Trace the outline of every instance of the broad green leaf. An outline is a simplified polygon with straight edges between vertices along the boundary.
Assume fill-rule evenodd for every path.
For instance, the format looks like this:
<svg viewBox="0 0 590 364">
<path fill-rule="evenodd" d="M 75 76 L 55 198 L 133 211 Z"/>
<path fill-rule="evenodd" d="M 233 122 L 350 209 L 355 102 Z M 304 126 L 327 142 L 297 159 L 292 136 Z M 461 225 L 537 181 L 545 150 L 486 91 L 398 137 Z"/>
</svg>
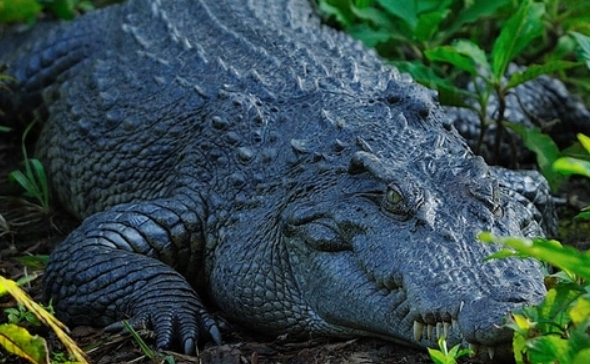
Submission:
<svg viewBox="0 0 590 364">
<path fill-rule="evenodd" d="M 519 238 L 511 237 L 498 237 L 488 233 L 482 233 L 478 236 L 481 241 L 490 242 L 501 243 L 529 256 L 546 262 L 556 267 L 568 270 L 587 280 L 590 280 L 590 253 L 583 253 L 570 246 L 562 246 L 557 242 L 552 240 Z"/>
<path fill-rule="evenodd" d="M 496 80 L 501 80 L 505 73 L 508 65 L 531 41 L 542 34 L 544 28 L 542 18 L 545 12 L 544 4 L 540 3 L 533 3 L 532 0 L 523 0 L 518 10 L 504 26 L 499 36 L 494 43 L 492 51 L 492 63 L 493 73 Z"/>
<path fill-rule="evenodd" d="M 354 4 L 356 8 L 361 9 L 363 9 L 368 7 L 375 1 L 373 0 L 354 0 Z"/>
<path fill-rule="evenodd" d="M 574 216 L 574 220 L 589 220 L 590 218 L 590 211 L 585 211 L 587 212 L 582 212 Z"/>
<path fill-rule="evenodd" d="M 33 336 L 25 329 L 13 324 L 4 324 L 0 326 L 0 345 L 9 352 L 27 360 L 35 364 L 47 364 L 51 361 L 49 361 L 47 345 L 44 339 L 37 336 L 38 335 Z"/>
<path fill-rule="evenodd" d="M 450 364 L 453 362 L 449 362 L 447 356 L 446 358 L 445 354 L 438 350 L 430 348 L 427 348 L 430 357 L 435 364 Z"/>
<path fill-rule="evenodd" d="M 442 21 L 447 17 L 450 12 L 448 9 L 443 11 L 435 11 L 422 14 L 418 17 L 418 21 L 414 32 L 414 36 L 417 41 L 425 42 L 431 40 L 435 34 L 439 33 L 439 26 Z"/>
<path fill-rule="evenodd" d="M 34 22 L 36 15 L 42 10 L 42 6 L 35 0 L 2 0 L 0 3 L 0 22 L 4 23 L 19 22 Z"/>
<path fill-rule="evenodd" d="M 521 136 L 526 147 L 530 150 L 535 153 L 538 165 L 542 173 L 548 181 L 553 191 L 555 191 L 559 186 L 563 179 L 563 176 L 556 172 L 553 168 L 553 163 L 560 157 L 559 149 L 553 140 L 547 135 L 543 133 L 537 128 L 527 128 L 522 125 L 513 123 L 503 123 L 509 128 Z"/>
<path fill-rule="evenodd" d="M 509 89 L 517 86 L 521 84 L 545 74 L 547 74 L 579 66 L 581 63 L 564 61 L 555 60 L 542 65 L 532 65 L 528 67 L 524 72 L 516 72 L 512 74 L 508 82 L 505 87 L 505 89 Z"/>
<path fill-rule="evenodd" d="M 575 158 L 567 157 L 563 157 L 556 160 L 553 164 L 553 168 L 555 171 L 567 176 L 575 174 L 590 177 L 590 162 L 582 160 Z"/>
<path fill-rule="evenodd" d="M 407 24 L 410 29 L 414 30 L 416 27 L 418 21 L 418 17 L 415 0 L 375 0 L 389 13 L 395 16 L 400 19 Z"/>
<path fill-rule="evenodd" d="M 444 62 L 449 63 L 456 67 L 473 75 L 476 75 L 477 73 L 474 62 L 471 58 L 462 54 L 451 46 L 440 46 L 433 49 L 424 52 L 427 58 L 432 61 Z"/>
<path fill-rule="evenodd" d="M 470 41 L 466 40 L 458 40 L 452 44 L 452 47 L 456 49 L 460 54 L 467 56 L 472 59 L 475 64 L 483 70 L 483 72 L 491 73 L 491 67 L 487 59 L 485 52 L 476 44 Z"/>
<path fill-rule="evenodd" d="M 531 363 L 550 363 L 559 362 L 567 357 L 567 352 L 568 344 L 567 340 L 554 335 L 550 336 L 542 336 L 529 339 L 526 344 L 528 357 Z"/>
<path fill-rule="evenodd" d="M 456 0 L 420 0 L 416 2 L 416 14 L 422 14 L 435 11 L 445 11 L 450 10 L 451 7 Z"/>
<path fill-rule="evenodd" d="M 514 353 L 514 357 L 516 364 L 523 364 L 525 363 L 523 359 L 524 354 L 526 350 L 526 341 L 525 337 L 517 332 L 515 332 L 513 336 L 513 338 L 512 346 Z"/>
<path fill-rule="evenodd" d="M 590 37 L 577 32 L 571 32 L 570 34 L 574 37 L 576 41 L 578 46 L 577 55 L 579 60 L 586 63 L 587 66 L 590 70 Z"/>
<path fill-rule="evenodd" d="M 585 348 L 579 351 L 578 351 L 570 363 L 571 364 L 586 364 L 590 363 L 590 348 Z"/>
</svg>

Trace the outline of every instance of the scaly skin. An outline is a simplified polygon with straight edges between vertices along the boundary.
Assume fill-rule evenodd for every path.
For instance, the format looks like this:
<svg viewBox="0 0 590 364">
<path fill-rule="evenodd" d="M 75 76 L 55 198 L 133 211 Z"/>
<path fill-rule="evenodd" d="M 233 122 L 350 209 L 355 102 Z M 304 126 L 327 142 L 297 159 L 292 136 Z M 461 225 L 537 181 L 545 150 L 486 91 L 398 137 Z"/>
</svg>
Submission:
<svg viewBox="0 0 590 364">
<path fill-rule="evenodd" d="M 529 260 L 481 261 L 500 247 L 478 243 L 475 235 L 484 230 L 499 235 L 539 236 L 554 223 L 546 182 L 534 172 L 523 174 L 488 167 L 480 157 L 475 157 L 433 98 L 433 93 L 400 75 L 348 36 L 322 26 L 305 0 L 220 0 L 182 1 L 134 0 L 86 15 L 70 24 L 50 24 L 4 39 L 0 45 L 1 60 L 11 66 L 10 72 L 17 80 L 12 98 L 0 102 L 7 112 L 31 104 L 49 115 L 38 142 L 38 155 L 44 162 L 59 200 L 84 222 L 53 252 L 45 277 L 45 294 L 53 300 L 58 316 L 71 324 L 121 325 L 115 322 L 129 316 L 134 324 L 154 327 L 159 348 L 175 346 L 190 354 L 201 337 L 221 341 L 219 330 L 196 292 L 208 293 L 229 319 L 253 329 L 293 338 L 375 336 L 414 346 L 436 346 L 437 337 L 444 333 L 450 346 L 461 342 L 496 350 L 496 357 L 509 357 L 510 331 L 499 327 L 508 310 L 539 302 L 545 293 L 539 263 Z"/>
</svg>

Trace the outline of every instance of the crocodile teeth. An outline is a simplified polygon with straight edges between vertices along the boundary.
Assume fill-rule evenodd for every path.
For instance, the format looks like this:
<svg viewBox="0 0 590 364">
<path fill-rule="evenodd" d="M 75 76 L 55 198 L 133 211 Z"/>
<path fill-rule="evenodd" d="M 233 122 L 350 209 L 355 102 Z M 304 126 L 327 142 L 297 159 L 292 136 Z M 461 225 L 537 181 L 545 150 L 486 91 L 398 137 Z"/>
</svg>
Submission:
<svg viewBox="0 0 590 364">
<path fill-rule="evenodd" d="M 413 330 L 414 337 L 416 341 L 420 341 L 421 340 L 424 327 L 424 324 L 417 321 L 414 321 Z"/>
<path fill-rule="evenodd" d="M 442 329 L 442 324 L 441 322 L 437 322 L 435 329 L 436 327 L 436 337 L 437 339 L 440 338 L 443 330 Z"/>
<path fill-rule="evenodd" d="M 435 326 L 429 324 L 428 326 L 427 324 L 427 339 L 430 340 L 434 339 L 434 330 Z"/>
<path fill-rule="evenodd" d="M 495 352 L 495 349 L 492 347 L 487 347 L 487 349 L 490 360 L 493 360 Z"/>
<path fill-rule="evenodd" d="M 444 336 L 447 337 L 449 336 L 449 332 L 451 328 L 451 324 L 448 322 L 444 322 L 443 324 L 443 328 Z"/>
<path fill-rule="evenodd" d="M 472 357 L 472 358 L 476 356 L 479 348 L 479 345 L 471 343 L 469 343 L 469 349 L 471 350 L 470 357 Z"/>
</svg>

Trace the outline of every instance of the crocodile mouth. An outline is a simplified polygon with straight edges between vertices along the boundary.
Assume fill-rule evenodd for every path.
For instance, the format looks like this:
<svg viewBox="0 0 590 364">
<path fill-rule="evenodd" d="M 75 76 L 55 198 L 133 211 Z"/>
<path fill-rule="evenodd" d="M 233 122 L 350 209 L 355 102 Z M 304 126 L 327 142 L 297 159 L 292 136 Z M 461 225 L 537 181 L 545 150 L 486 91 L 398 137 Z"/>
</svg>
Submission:
<svg viewBox="0 0 590 364">
<path fill-rule="evenodd" d="M 413 320 L 412 330 L 412 334 L 415 341 L 419 343 L 423 342 L 428 346 L 432 346 L 432 343 L 437 343 L 439 339 L 443 338 L 447 340 L 452 337 L 456 339 L 471 351 L 470 357 L 485 356 L 491 360 L 495 359 L 497 347 L 501 347 L 502 351 L 506 350 L 505 346 L 509 345 L 509 341 L 505 345 L 491 346 L 487 346 L 472 342 L 466 341 L 464 335 L 458 322 L 457 318 L 453 317 L 447 320 L 444 319 L 437 322 L 426 323 L 422 317 Z M 462 301 L 459 310 L 462 310 L 463 302 Z"/>
</svg>

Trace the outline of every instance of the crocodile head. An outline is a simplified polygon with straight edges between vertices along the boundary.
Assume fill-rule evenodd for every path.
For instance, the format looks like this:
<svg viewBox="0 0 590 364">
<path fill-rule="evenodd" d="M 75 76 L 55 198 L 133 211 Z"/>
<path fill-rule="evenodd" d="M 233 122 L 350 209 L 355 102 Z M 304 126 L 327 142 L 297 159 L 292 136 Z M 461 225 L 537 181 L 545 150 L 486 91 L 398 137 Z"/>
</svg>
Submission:
<svg viewBox="0 0 590 364">
<path fill-rule="evenodd" d="M 316 171 L 316 185 L 309 190 L 310 199 L 300 198 L 289 204 L 282 214 L 282 240 L 288 249 L 289 261 L 298 288 L 313 314 L 310 330 L 345 336 L 374 336 L 421 347 L 437 347 L 437 339 L 444 334 L 449 345 L 463 344 L 472 348 L 482 357 L 506 358 L 510 356 L 511 331 L 502 326 L 508 312 L 524 305 L 538 303 L 545 294 L 542 270 L 538 261 L 514 259 L 483 261 L 502 247 L 481 243 L 476 236 L 484 230 L 500 236 L 538 236 L 543 234 L 532 213 L 513 198 L 514 192 L 481 158 L 454 149 L 453 137 L 443 134 L 424 139 L 412 132 L 397 138 L 397 143 L 381 128 L 382 136 L 373 136 L 369 125 L 349 153 L 339 157 L 349 163 L 337 176 L 330 178 L 328 172 Z M 417 151 L 404 154 L 403 149 Z"/>
<path fill-rule="evenodd" d="M 500 327 L 508 312 L 520 306 L 539 302 L 544 295 L 543 278 L 539 264 L 533 261 L 513 258 L 483 262 L 485 258 L 498 250 L 498 246 L 481 244 L 476 237 L 482 231 L 490 231 L 499 235 L 532 235 L 541 233 L 530 212 L 510 198 L 508 192 L 491 174 L 480 158 L 447 160 L 444 170 L 428 160 L 401 163 L 360 150 L 352 156 L 347 183 L 341 184 L 339 195 L 316 195 L 313 202 L 291 206 L 284 214 L 283 233 L 295 279 L 306 301 L 325 326 L 324 330 L 338 334 L 378 336 L 412 345 L 436 347 L 438 337 L 444 335 L 450 345 L 461 343 L 487 355 L 505 355 L 511 340 L 510 330 Z"/>
<path fill-rule="evenodd" d="M 317 111 L 326 123 L 308 123 L 305 138 L 290 140 L 293 152 L 286 169 L 268 183 L 273 187 L 272 199 L 263 191 L 254 200 L 261 203 L 258 214 L 233 213 L 239 223 L 224 231 L 224 239 L 245 243 L 220 245 L 211 278 L 213 297 L 230 318 L 264 332 L 300 336 L 379 337 L 416 347 L 437 347 L 437 339 L 444 334 L 448 344 L 478 347 L 480 356 L 510 357 L 511 331 L 501 326 L 508 312 L 524 305 L 538 303 L 545 294 L 542 270 L 536 261 L 515 259 L 483 261 L 502 247 L 482 243 L 476 238 L 481 231 L 488 231 L 500 236 L 534 236 L 543 234 L 531 211 L 512 197 L 515 193 L 498 172 L 470 152 L 464 141 L 438 112 L 428 112 L 415 99 L 405 102 L 396 100 L 398 109 L 374 100 L 346 110 L 330 104 Z M 347 99 L 339 104 L 354 104 L 355 100 Z M 280 211 L 278 217 L 268 211 Z"/>
</svg>

